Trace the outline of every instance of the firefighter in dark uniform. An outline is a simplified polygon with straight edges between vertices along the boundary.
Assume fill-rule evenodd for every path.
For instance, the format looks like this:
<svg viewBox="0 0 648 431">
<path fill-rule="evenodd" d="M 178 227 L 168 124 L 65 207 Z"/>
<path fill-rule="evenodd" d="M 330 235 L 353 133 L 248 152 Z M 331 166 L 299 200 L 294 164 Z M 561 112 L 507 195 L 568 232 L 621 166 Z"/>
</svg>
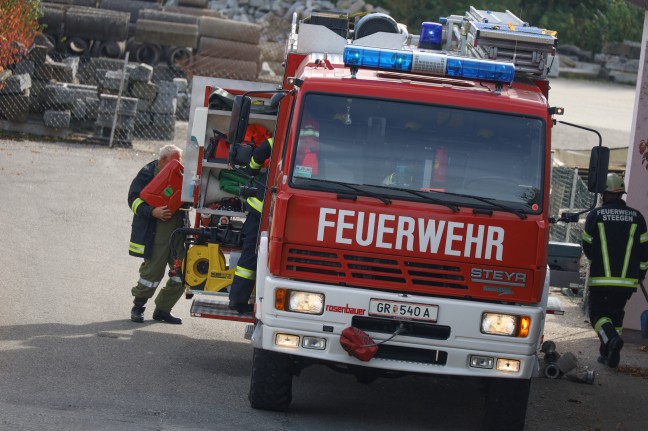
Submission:
<svg viewBox="0 0 648 431">
<path fill-rule="evenodd" d="M 176 211 L 173 215 L 167 206 L 153 207 L 140 198 L 140 192 L 171 160 L 181 161 L 182 150 L 175 145 L 168 145 L 161 148 L 158 160 L 154 160 L 143 167 L 132 182 L 128 194 L 128 203 L 134 214 L 128 254 L 144 259 L 139 270 L 139 279 L 136 285 L 131 291 L 134 298 L 134 305 L 131 311 L 131 320 L 140 323 L 144 321 L 143 315 L 147 301 L 152 297 L 164 276 L 167 265 L 171 271 L 174 265 L 174 256 L 171 249 L 170 240 L 173 232 L 178 228 L 188 225 L 186 211 Z M 184 290 L 180 276 L 170 274 L 169 278 L 156 297 L 155 302 L 156 308 L 152 316 L 154 320 L 175 324 L 181 324 L 183 320 L 171 314 L 171 310 L 182 295 Z M 177 236 L 173 245 L 177 258 L 182 259 L 184 255 L 183 239 Z"/>
<path fill-rule="evenodd" d="M 267 172 L 259 174 L 265 162 L 270 158 L 274 142 L 272 138 L 268 138 L 255 148 L 248 166 L 244 167 L 243 172 L 256 177 L 254 184 L 257 190 L 255 196 L 246 199 L 248 213 L 242 228 L 243 242 L 241 253 L 229 291 L 229 308 L 242 314 L 253 312 L 253 304 L 248 303 L 255 285 L 256 279 L 257 253 L 257 243 L 264 197 L 266 192 L 265 185 L 267 181 Z"/>
<path fill-rule="evenodd" d="M 626 205 L 622 197 L 625 192 L 625 187 L 619 175 L 612 173 L 607 176 L 606 190 L 602 195 L 603 201 L 602 206 L 590 212 L 586 220 L 585 227 L 582 237 L 584 252 L 590 263 L 590 268 L 588 309 L 590 321 L 600 340 L 599 356 L 598 361 L 612 368 L 618 367 L 621 352 L 624 342 L 621 336 L 626 302 L 636 290 L 639 282 L 643 280 L 648 269 L 648 234 L 645 220 L 640 212 Z"/>
</svg>

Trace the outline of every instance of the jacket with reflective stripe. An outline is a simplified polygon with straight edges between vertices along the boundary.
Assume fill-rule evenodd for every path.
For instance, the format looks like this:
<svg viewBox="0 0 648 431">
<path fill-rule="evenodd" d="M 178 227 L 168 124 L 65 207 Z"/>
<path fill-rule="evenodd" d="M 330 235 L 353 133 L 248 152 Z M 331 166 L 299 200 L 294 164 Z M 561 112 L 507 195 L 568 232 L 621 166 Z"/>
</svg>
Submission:
<svg viewBox="0 0 648 431">
<path fill-rule="evenodd" d="M 143 167 L 138 173 L 131 183 L 128 194 L 128 203 L 134 215 L 131 228 L 131 234 L 129 246 L 129 254 L 133 256 L 140 257 L 147 259 L 151 258 L 153 251 L 153 247 L 156 231 L 157 219 L 152 216 L 152 212 L 154 208 L 139 197 L 141 191 L 154 177 L 157 173 L 157 160 L 154 160 Z M 184 225 L 187 220 L 187 215 L 186 211 L 180 211 L 181 215 L 184 219 Z"/>
<path fill-rule="evenodd" d="M 644 278 L 648 264 L 648 236 L 645 219 L 639 211 L 627 206 L 623 199 L 613 199 L 590 212 L 586 220 L 583 235 L 583 250 L 590 262 L 590 272 L 589 287 L 591 291 L 616 291 L 621 290 L 632 291 L 636 290 L 638 281 Z"/>
<path fill-rule="evenodd" d="M 262 212 L 263 202 L 265 195 L 265 185 L 267 182 L 267 173 L 259 174 L 260 171 L 266 160 L 270 158 L 272 151 L 274 141 L 272 137 L 263 142 L 253 150 L 252 158 L 248 166 L 244 168 L 245 172 L 258 177 L 255 184 L 257 188 L 257 192 L 255 197 L 249 197 L 246 201 L 251 210 L 254 210 L 260 213 Z M 263 186 L 259 186 L 260 182 Z"/>
</svg>

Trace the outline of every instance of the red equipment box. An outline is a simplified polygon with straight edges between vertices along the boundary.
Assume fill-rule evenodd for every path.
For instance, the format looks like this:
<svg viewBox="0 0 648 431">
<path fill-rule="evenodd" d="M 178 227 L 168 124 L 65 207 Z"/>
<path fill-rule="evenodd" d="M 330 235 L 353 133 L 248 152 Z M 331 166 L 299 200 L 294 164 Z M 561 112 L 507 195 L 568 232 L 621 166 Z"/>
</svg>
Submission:
<svg viewBox="0 0 648 431">
<path fill-rule="evenodd" d="M 181 195 L 183 176 L 183 165 L 177 160 L 171 160 L 154 178 L 140 193 L 140 198 L 153 207 L 168 206 L 169 210 L 174 213 L 182 206 Z"/>
</svg>

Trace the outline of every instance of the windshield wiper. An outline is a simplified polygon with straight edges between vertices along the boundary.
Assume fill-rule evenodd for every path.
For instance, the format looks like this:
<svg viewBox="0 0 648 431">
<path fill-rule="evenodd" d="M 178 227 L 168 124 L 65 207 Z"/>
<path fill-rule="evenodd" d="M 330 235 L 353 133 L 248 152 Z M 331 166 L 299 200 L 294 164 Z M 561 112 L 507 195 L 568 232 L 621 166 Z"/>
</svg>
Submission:
<svg viewBox="0 0 648 431">
<path fill-rule="evenodd" d="M 473 199 L 485 203 L 498 208 L 505 211 L 510 212 L 516 215 L 523 220 L 527 218 L 527 215 L 521 211 L 506 205 L 499 203 L 495 199 L 471 195 L 449 192 L 437 191 L 435 190 L 430 192 L 446 194 L 454 196 L 463 197 Z"/>
<path fill-rule="evenodd" d="M 312 179 L 311 177 L 310 181 L 319 182 L 329 184 L 333 184 L 342 186 L 354 191 L 362 195 L 373 197 L 383 202 L 384 204 L 389 205 L 392 203 L 390 199 L 380 194 L 372 192 L 368 190 L 345 183 L 331 180 L 319 179 Z M 305 179 L 304 177 L 300 179 Z"/>
<path fill-rule="evenodd" d="M 418 197 L 420 197 L 430 202 L 442 205 L 447 207 L 454 212 L 458 212 L 459 208 L 458 206 L 440 199 L 429 196 L 421 192 L 414 190 L 403 188 L 389 186 L 385 186 L 371 185 L 372 186 L 401 191 L 409 193 Z"/>
</svg>

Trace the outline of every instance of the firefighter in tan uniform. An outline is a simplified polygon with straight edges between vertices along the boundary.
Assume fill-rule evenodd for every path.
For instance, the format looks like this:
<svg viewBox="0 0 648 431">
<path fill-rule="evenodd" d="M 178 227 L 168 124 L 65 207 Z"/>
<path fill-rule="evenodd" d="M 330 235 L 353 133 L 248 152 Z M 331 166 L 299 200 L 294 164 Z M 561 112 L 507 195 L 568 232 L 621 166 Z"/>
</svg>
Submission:
<svg viewBox="0 0 648 431">
<path fill-rule="evenodd" d="M 176 211 L 173 215 L 167 207 L 153 207 L 140 198 L 140 193 L 171 160 L 181 161 L 182 150 L 172 144 L 161 148 L 158 160 L 154 160 L 143 167 L 132 181 L 128 194 L 128 203 L 134 214 L 133 218 L 129 251 L 129 255 L 144 258 L 139 270 L 140 276 L 136 285 L 131 291 L 134 298 L 134 304 L 131 311 L 131 320 L 140 323 L 144 321 L 145 304 L 154 294 L 165 274 L 166 266 L 173 270 L 174 262 L 170 241 L 173 232 L 178 228 L 188 225 L 187 211 Z M 171 310 L 182 295 L 184 290 L 180 277 L 176 275 L 171 275 L 156 297 L 155 302 L 156 308 L 152 316 L 154 320 L 175 324 L 181 324 L 183 320 L 171 314 Z M 183 239 L 177 236 L 173 245 L 177 258 L 182 259 L 184 255 Z"/>
<path fill-rule="evenodd" d="M 590 321 L 600 340 L 599 356 L 598 361 L 612 368 L 618 367 L 621 352 L 624 342 L 621 336 L 626 304 L 631 295 L 637 290 L 638 282 L 644 279 L 648 268 L 648 234 L 645 220 L 640 212 L 626 205 L 622 197 L 625 192 L 625 187 L 621 178 L 612 172 L 607 178 L 606 191 L 602 194 L 603 200 L 602 206 L 590 212 L 586 220 L 585 229 L 582 236 L 584 252 L 590 263 L 589 294 L 588 310 Z"/>
</svg>

